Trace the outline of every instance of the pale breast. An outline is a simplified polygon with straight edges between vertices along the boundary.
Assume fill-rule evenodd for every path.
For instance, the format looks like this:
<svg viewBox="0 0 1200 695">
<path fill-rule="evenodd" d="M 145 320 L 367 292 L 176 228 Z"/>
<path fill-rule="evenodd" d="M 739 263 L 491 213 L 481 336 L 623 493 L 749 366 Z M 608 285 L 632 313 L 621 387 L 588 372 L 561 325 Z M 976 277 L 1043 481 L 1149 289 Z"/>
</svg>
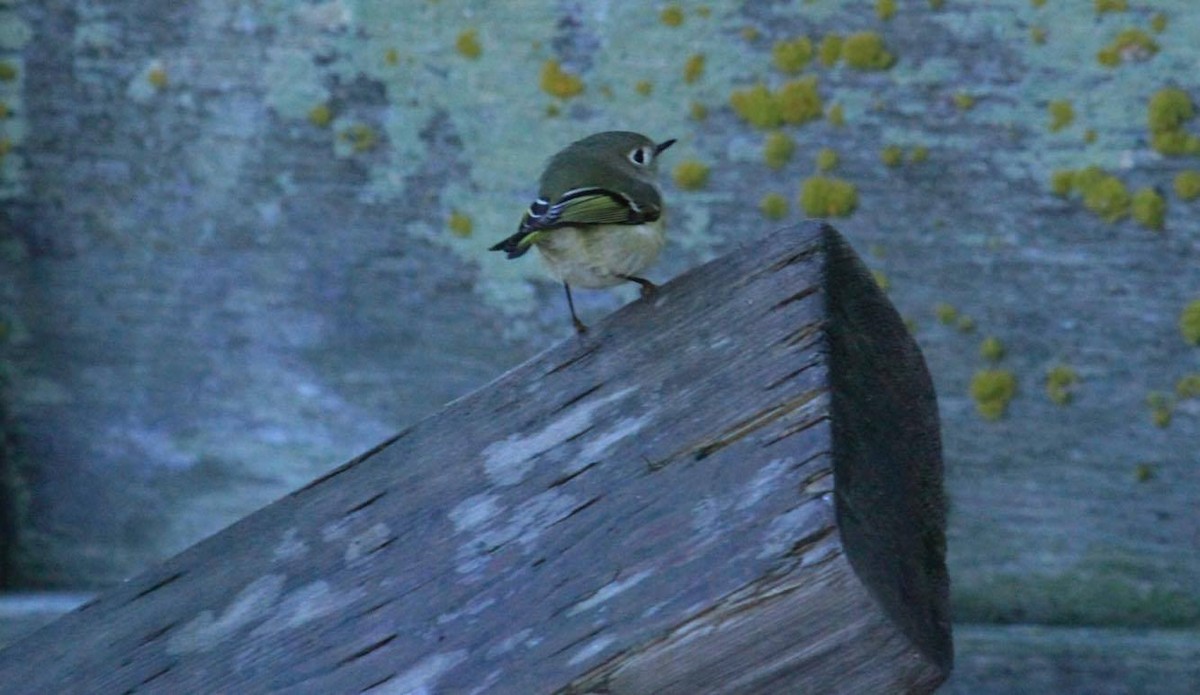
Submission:
<svg viewBox="0 0 1200 695">
<path fill-rule="evenodd" d="M 541 235 L 536 244 L 547 267 L 555 277 L 574 286 L 589 288 L 600 288 L 613 286 L 625 281 L 621 276 L 638 275 L 655 261 L 665 243 L 665 231 L 661 220 L 641 225 L 602 225 L 579 228 L 563 227 Z"/>
</svg>

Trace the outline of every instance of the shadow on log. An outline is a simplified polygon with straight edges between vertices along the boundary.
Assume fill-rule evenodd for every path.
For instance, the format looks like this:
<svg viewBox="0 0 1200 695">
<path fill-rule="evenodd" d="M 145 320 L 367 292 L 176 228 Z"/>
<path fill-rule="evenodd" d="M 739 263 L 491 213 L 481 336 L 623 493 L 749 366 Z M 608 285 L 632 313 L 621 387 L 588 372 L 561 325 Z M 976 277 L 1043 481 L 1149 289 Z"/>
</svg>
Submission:
<svg viewBox="0 0 1200 695">
<path fill-rule="evenodd" d="M 652 302 L 634 302 L 580 338 L 570 338 L 362 456 L 126 583 L 0 653 L 0 678 L 6 692 L 615 693 L 930 692 L 947 677 L 952 660 L 944 550 L 940 449 L 935 398 L 921 355 L 896 313 L 843 239 L 829 227 L 810 223 L 763 237 L 666 285 Z"/>
</svg>

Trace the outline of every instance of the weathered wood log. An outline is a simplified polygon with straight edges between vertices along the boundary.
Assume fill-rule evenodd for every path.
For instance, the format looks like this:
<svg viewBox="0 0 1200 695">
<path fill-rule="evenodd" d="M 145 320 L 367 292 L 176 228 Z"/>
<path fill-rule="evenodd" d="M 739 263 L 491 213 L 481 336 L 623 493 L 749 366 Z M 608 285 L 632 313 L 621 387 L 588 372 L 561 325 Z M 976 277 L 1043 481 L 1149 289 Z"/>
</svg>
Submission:
<svg viewBox="0 0 1200 695">
<path fill-rule="evenodd" d="M 935 396 L 919 350 L 863 265 L 835 230 L 812 223 L 770 235 L 666 284 L 653 301 L 635 301 L 579 338 L 569 339 L 376 448 L 110 592 L 0 653 L 0 679 L 6 692 L 616 693 L 930 692 L 946 678 L 952 661 L 944 551 L 940 450 Z"/>
</svg>

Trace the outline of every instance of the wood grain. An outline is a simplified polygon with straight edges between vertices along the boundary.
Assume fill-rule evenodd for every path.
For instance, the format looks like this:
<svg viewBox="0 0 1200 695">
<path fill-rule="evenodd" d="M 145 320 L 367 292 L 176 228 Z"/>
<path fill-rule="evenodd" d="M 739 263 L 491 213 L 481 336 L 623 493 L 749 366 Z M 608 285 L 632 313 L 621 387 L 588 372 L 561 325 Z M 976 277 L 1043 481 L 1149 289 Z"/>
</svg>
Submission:
<svg viewBox="0 0 1200 695">
<path fill-rule="evenodd" d="M 934 395 L 920 353 L 861 263 L 834 229 L 810 223 L 756 240 L 666 285 L 652 303 L 636 301 L 581 337 L 562 342 L 419 424 L 1 652 L 0 677 L 8 692 L 431 692 L 461 693 L 929 692 L 947 677 L 951 661 L 943 535 L 940 450 Z"/>
</svg>

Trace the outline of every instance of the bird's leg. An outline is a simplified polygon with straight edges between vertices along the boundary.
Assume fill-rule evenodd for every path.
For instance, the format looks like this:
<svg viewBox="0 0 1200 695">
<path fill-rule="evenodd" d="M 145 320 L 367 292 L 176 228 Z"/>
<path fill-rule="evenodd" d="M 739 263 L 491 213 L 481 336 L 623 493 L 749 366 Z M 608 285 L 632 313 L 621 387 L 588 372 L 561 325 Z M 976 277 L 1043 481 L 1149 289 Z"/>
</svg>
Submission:
<svg viewBox="0 0 1200 695">
<path fill-rule="evenodd" d="M 568 283 L 564 281 L 563 284 L 571 315 L 573 325 L 577 333 L 581 335 L 587 332 L 587 326 L 580 321 L 576 314 L 570 288 Z"/>
<path fill-rule="evenodd" d="M 642 299 L 647 299 L 652 298 L 658 288 L 655 284 L 648 280 L 639 277 L 627 275 L 617 276 L 625 280 L 640 284 L 640 295 Z"/>
</svg>

